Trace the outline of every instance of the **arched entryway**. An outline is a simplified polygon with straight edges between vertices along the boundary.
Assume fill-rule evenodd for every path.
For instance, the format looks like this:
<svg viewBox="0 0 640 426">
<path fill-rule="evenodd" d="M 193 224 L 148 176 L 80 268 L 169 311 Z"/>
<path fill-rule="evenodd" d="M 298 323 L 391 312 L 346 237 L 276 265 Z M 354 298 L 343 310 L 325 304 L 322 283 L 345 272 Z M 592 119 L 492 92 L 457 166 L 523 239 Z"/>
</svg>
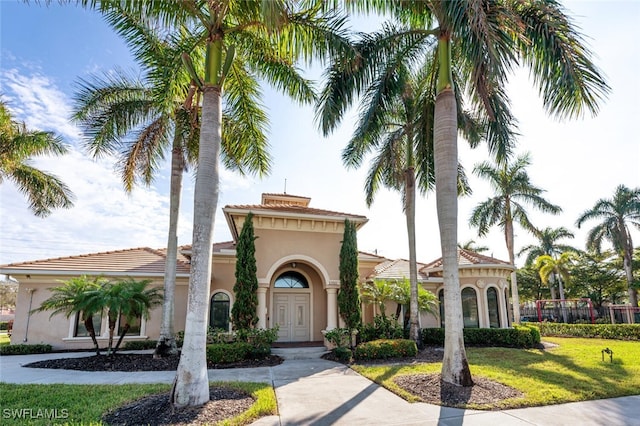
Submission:
<svg viewBox="0 0 640 426">
<path fill-rule="evenodd" d="M 231 300 L 229 295 L 226 292 L 218 291 L 212 295 L 210 303 L 209 326 L 215 329 L 221 329 L 226 331 L 230 331 L 230 318 Z"/>
<path fill-rule="evenodd" d="M 273 301 L 272 318 L 273 326 L 278 326 L 278 342 L 302 342 L 311 340 L 311 291 L 308 278 L 300 272 L 293 270 L 289 270 L 278 275 L 273 284 Z"/>
</svg>

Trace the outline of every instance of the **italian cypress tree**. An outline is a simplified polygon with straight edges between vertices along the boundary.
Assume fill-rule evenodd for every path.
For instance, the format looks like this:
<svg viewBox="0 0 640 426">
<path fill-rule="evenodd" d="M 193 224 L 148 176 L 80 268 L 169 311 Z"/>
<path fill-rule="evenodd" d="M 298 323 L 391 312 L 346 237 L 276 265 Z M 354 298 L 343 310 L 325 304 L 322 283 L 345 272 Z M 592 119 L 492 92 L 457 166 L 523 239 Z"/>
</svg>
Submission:
<svg viewBox="0 0 640 426">
<path fill-rule="evenodd" d="M 355 224 L 346 219 L 343 239 L 340 254 L 340 262 L 339 267 L 341 288 L 338 293 L 338 302 L 340 315 L 350 330 L 356 329 L 361 323 L 361 307 L 360 298 L 358 290 L 358 254 Z"/>
<path fill-rule="evenodd" d="M 249 212 L 243 225 L 239 238 L 236 250 L 237 256 L 235 278 L 236 276 L 236 282 L 233 288 L 236 300 L 233 305 L 232 312 L 232 322 L 236 330 L 245 330 L 253 328 L 258 321 L 257 312 L 258 299 L 257 294 L 258 285 L 255 255 L 255 242 L 254 230 L 252 220 L 253 214 Z"/>
</svg>

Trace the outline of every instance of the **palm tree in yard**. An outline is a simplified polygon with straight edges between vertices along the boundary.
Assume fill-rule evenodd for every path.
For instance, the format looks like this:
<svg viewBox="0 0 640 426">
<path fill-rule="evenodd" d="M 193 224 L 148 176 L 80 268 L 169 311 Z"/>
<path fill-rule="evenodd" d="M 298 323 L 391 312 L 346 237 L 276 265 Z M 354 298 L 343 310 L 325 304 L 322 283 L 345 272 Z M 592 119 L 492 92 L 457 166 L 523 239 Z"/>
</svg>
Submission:
<svg viewBox="0 0 640 426">
<path fill-rule="evenodd" d="M 535 261 L 535 266 L 539 271 L 540 277 L 544 284 L 549 284 L 549 280 L 557 281 L 559 288 L 562 310 L 562 314 L 564 322 L 567 323 L 567 313 L 565 309 L 565 298 L 564 285 L 568 283 L 570 278 L 569 269 L 576 256 L 575 252 L 570 251 L 562 253 L 557 257 L 553 257 L 549 255 L 540 255 Z"/>
<path fill-rule="evenodd" d="M 600 222 L 590 230 L 587 237 L 587 249 L 600 253 L 603 241 L 606 240 L 612 244 L 613 248 L 623 261 L 623 267 L 627 284 L 629 302 L 633 307 L 638 307 L 637 289 L 634 284 L 633 267 L 633 252 L 634 248 L 630 231 L 631 225 L 640 228 L 640 188 L 631 188 L 621 185 L 616 188 L 613 198 L 609 199 L 599 199 L 592 208 L 587 210 L 581 214 L 576 223 L 579 228 L 587 221 L 596 219 Z"/>
<path fill-rule="evenodd" d="M 94 157 L 115 152 L 120 160 L 118 164 L 126 192 L 132 191 L 137 178 L 147 185 L 151 184 L 166 151 L 171 151 L 171 165 L 169 227 L 164 279 L 164 296 L 161 329 L 155 356 L 177 353 L 174 325 L 174 303 L 177 251 L 177 233 L 183 174 L 189 166 L 196 164 L 200 121 L 198 106 L 188 73 L 177 68 L 176 75 L 167 71 L 167 66 L 180 57 L 184 43 L 188 43 L 188 39 L 162 36 L 152 28 L 117 9 L 105 13 L 107 20 L 124 37 L 135 52 L 137 60 L 145 67 L 146 75 L 143 81 L 128 76 L 123 73 L 109 73 L 103 77 L 80 81 L 76 97 L 76 105 L 73 118 L 81 125 L 87 138 L 87 147 Z M 221 153 L 224 166 L 242 173 L 248 172 L 263 175 L 269 172 L 270 163 L 265 134 L 255 131 L 264 128 L 265 115 L 255 114 L 253 126 L 238 125 L 242 119 L 227 110 L 226 119 L 229 124 L 223 128 Z"/>
<path fill-rule="evenodd" d="M 191 268 L 184 342 L 172 394 L 172 403 L 177 406 L 200 405 L 209 400 L 209 391 L 205 351 L 206 341 L 208 297 L 211 278 L 211 263 L 214 220 L 219 191 L 219 162 L 223 120 L 222 98 L 229 110 L 242 119 L 234 125 L 247 126 L 259 133 L 261 121 L 256 119 L 264 114 L 259 101 L 260 95 L 258 78 L 274 86 L 299 102 L 314 101 L 314 93 L 309 82 L 300 76 L 293 63 L 300 57 L 307 59 L 325 53 L 335 46 L 343 46 L 342 37 L 326 19 L 319 19 L 319 6 L 303 10 L 295 3 L 269 1 L 187 0 L 180 2 L 168 2 L 164 0 L 134 0 L 127 2 L 116 0 L 84 0 L 82 4 L 89 4 L 104 12 L 116 5 L 124 7 L 124 13 L 154 21 L 167 30 L 188 34 L 193 43 L 184 45 L 183 63 L 202 98 L 198 161 L 195 186 Z M 204 52 L 202 62 L 198 61 L 198 52 Z M 171 66 L 178 67 L 179 63 L 174 61 Z"/>
<path fill-rule="evenodd" d="M 394 51 L 380 41 L 396 30 L 388 27 L 379 33 L 365 36 L 353 46 L 355 55 L 350 59 L 351 65 L 345 68 L 345 55 L 333 59 L 333 64 L 327 73 L 329 78 L 320 100 L 317 118 L 325 135 L 334 130 L 342 119 L 344 110 L 349 107 L 356 94 L 363 94 L 360 105 L 360 117 L 352 137 L 343 151 L 343 163 L 348 167 L 360 167 L 368 154 L 375 150 L 376 155 L 371 161 L 369 172 L 365 184 L 366 205 L 371 206 L 380 187 L 386 187 L 401 193 L 406 221 L 409 249 L 409 279 L 411 292 L 410 307 L 410 336 L 420 347 L 419 308 L 416 244 L 416 213 L 415 208 L 416 186 L 422 195 L 433 189 L 435 182 L 433 162 L 433 117 L 435 94 L 435 61 L 427 61 L 415 72 L 411 68 L 415 61 L 403 51 Z M 473 143 L 479 142 L 478 125 L 468 113 L 460 111 L 461 121 L 466 124 L 461 128 Z M 471 193 L 463 171 L 460 167 L 458 185 L 461 194 Z"/>
<path fill-rule="evenodd" d="M 51 316 L 58 314 L 63 314 L 68 318 L 74 315 L 79 315 L 78 319 L 82 321 L 94 345 L 94 349 L 97 355 L 100 355 L 100 349 L 96 337 L 94 320 L 94 316 L 103 313 L 103 306 L 100 300 L 90 297 L 93 291 L 98 291 L 104 283 L 104 278 L 90 278 L 86 276 L 82 276 L 63 281 L 61 285 L 51 288 L 50 290 L 52 294 L 49 298 L 43 301 L 40 307 L 34 310 L 35 312 L 52 311 Z"/>
<path fill-rule="evenodd" d="M 542 212 L 556 214 L 562 211 L 560 207 L 550 203 L 541 196 L 545 191 L 532 184 L 525 169 L 531 164 L 529 155 L 526 154 L 517 158 L 511 163 L 506 161 L 496 164 L 486 162 L 476 165 L 474 173 L 489 182 L 495 195 L 477 205 L 473 210 L 469 221 L 470 225 L 476 227 L 480 236 L 486 235 L 491 227 L 496 225 L 500 227 L 504 233 L 510 263 L 515 266 L 514 231 L 514 223 L 518 223 L 524 228 L 531 231 L 535 229 L 528 217 L 527 206 L 535 207 Z M 515 270 L 511 275 L 511 281 L 514 322 L 520 323 L 519 300 Z"/>
<path fill-rule="evenodd" d="M 518 257 L 526 253 L 525 265 L 532 265 L 538 256 L 545 255 L 556 257 L 564 252 L 571 251 L 578 251 L 577 249 L 569 245 L 559 243 L 558 240 L 569 238 L 574 238 L 574 234 L 565 228 L 564 227 L 556 228 L 547 227 L 547 228 L 541 230 L 537 229 L 531 229 L 531 231 L 538 240 L 538 245 L 533 244 L 523 247 L 517 254 Z"/>
<path fill-rule="evenodd" d="M 374 10 L 391 14 L 404 22 L 404 28 L 388 39 L 395 42 L 394 49 L 412 57 L 427 55 L 438 59 L 434 123 L 434 149 L 436 196 L 441 241 L 445 295 L 445 349 L 441 377 L 446 382 L 467 386 L 473 384 L 464 348 L 461 298 L 458 274 L 457 249 L 458 103 L 463 94 L 487 121 L 487 143 L 500 161 L 504 161 L 510 153 L 515 131 L 505 87 L 512 67 L 523 64 L 529 68 L 543 98 L 544 105 L 549 113 L 561 118 L 580 116 L 586 111 L 596 114 L 599 102 L 608 91 L 608 87 L 592 62 L 579 34 L 560 4 L 554 1 L 538 1 L 524 2 L 513 0 L 432 1 L 428 0 L 418 2 L 388 1 L 371 2 L 362 0 L 349 3 L 350 8 L 364 12 Z M 453 69 L 460 69 L 466 84 L 455 86 Z"/>
<path fill-rule="evenodd" d="M 47 217 L 54 208 L 72 208 L 74 195 L 67 185 L 58 178 L 34 167 L 30 161 L 35 157 L 45 155 L 62 155 L 66 153 L 67 149 L 60 138 L 50 132 L 28 130 L 24 123 L 14 121 L 4 100 L 0 100 L 0 184 L 5 180 L 10 180 L 14 182 L 19 190 L 26 195 L 29 201 L 29 207 L 36 216 Z"/>
</svg>

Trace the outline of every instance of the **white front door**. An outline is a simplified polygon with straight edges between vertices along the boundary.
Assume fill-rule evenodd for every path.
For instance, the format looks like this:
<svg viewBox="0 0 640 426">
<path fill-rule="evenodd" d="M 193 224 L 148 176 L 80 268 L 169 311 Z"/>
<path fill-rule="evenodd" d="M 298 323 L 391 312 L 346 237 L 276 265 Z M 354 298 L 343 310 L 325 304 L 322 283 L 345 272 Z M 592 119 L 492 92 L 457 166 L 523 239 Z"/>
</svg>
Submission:
<svg viewBox="0 0 640 426">
<path fill-rule="evenodd" d="M 310 340 L 310 331 L 309 294 L 299 293 L 301 294 L 289 293 L 274 293 L 274 307 L 275 319 L 274 323 L 279 327 L 277 341 L 282 342 L 301 342 Z"/>
</svg>

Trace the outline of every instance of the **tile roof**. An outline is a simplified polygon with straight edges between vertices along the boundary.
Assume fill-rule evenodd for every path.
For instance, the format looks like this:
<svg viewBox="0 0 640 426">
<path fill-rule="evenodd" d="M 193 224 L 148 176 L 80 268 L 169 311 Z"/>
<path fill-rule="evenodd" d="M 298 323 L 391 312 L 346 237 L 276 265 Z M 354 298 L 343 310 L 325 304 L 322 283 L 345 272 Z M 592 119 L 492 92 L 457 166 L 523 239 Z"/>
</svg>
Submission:
<svg viewBox="0 0 640 426">
<path fill-rule="evenodd" d="M 327 216 L 339 218 L 346 217 L 361 220 L 366 220 L 365 216 L 327 210 L 307 207 L 301 205 L 286 203 L 280 204 L 265 204 L 243 205 L 226 205 L 224 209 L 250 210 L 271 211 L 285 213 L 293 213 L 309 215 Z"/>
<path fill-rule="evenodd" d="M 366 279 L 408 279 L 410 275 L 409 261 L 404 259 L 399 259 L 397 260 L 387 260 L 382 262 L 375 266 L 373 272 Z M 422 281 L 427 279 L 427 276 L 419 271 L 426 265 L 418 262 L 417 264 L 418 272 L 418 280 Z"/>
<path fill-rule="evenodd" d="M 0 266 L 3 273 L 26 273 L 30 271 L 44 273 L 63 273 L 68 272 L 79 273 L 116 273 L 154 276 L 159 275 L 164 275 L 164 271 L 166 255 L 166 249 L 157 250 L 146 247 L 112 251 L 23 262 Z M 188 258 L 179 253 L 177 265 L 177 275 L 189 274 L 189 267 Z"/>
<path fill-rule="evenodd" d="M 459 267 L 479 266 L 484 265 L 513 267 L 509 262 L 504 261 L 488 256 L 483 255 L 469 250 L 458 248 L 457 253 L 457 259 Z M 428 264 L 421 268 L 421 272 L 427 273 L 431 271 L 442 269 L 442 257 Z"/>
</svg>

